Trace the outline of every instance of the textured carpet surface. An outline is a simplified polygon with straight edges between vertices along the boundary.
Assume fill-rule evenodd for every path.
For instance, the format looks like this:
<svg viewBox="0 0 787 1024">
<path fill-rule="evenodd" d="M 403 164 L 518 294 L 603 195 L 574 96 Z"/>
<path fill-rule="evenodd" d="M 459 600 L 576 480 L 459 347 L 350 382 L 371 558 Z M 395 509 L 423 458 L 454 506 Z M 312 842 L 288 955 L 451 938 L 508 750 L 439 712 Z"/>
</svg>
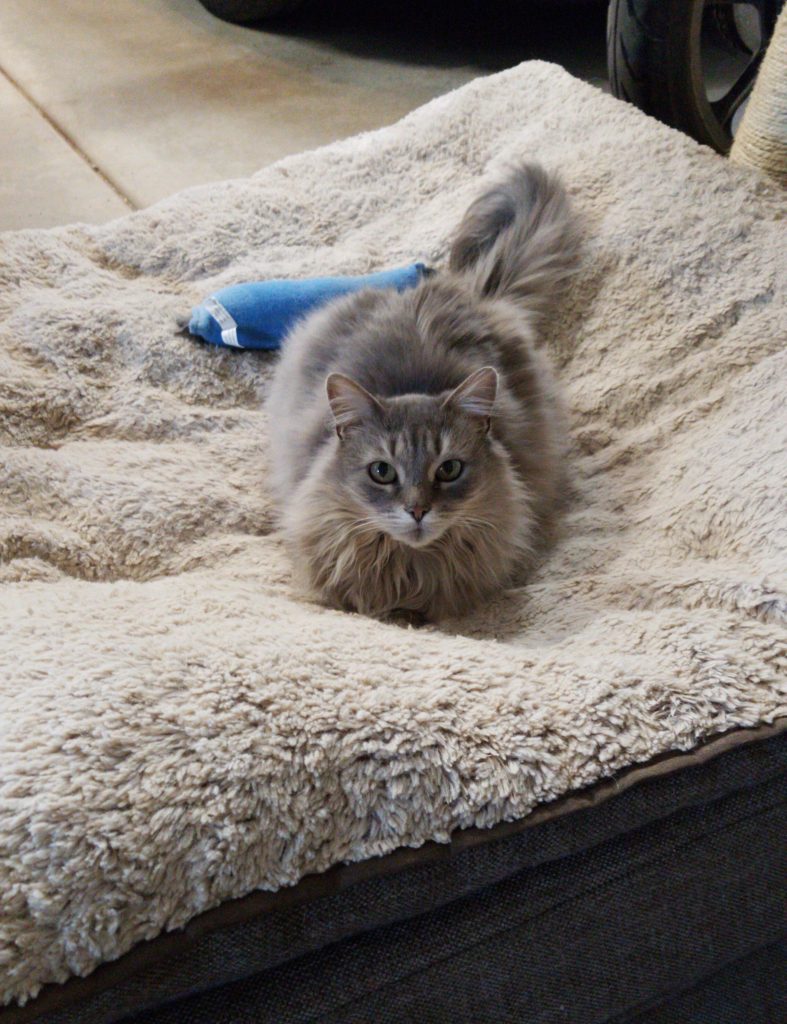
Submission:
<svg viewBox="0 0 787 1024">
<path fill-rule="evenodd" d="M 383 130 L 282 162 L 249 179 L 195 189 L 110 225 L 7 234 L 0 239 L 0 986 L 4 999 L 26 999 L 44 983 L 82 973 L 229 897 L 293 883 L 308 872 L 526 814 L 534 805 L 664 751 L 688 748 L 712 733 L 771 720 L 787 711 L 785 675 L 785 298 L 782 195 L 757 177 L 550 66 L 536 63 L 472 83 Z M 544 338 L 559 368 L 571 410 L 573 495 L 558 542 L 530 582 L 448 629 L 408 630 L 309 605 L 295 595 L 266 494 L 266 418 L 262 405 L 276 355 L 215 350 L 176 333 L 175 321 L 209 291 L 237 280 L 370 271 L 420 258 L 439 265 L 451 228 L 484 181 L 506 160 L 525 156 L 561 170 L 584 224 L 583 269 Z"/>
</svg>

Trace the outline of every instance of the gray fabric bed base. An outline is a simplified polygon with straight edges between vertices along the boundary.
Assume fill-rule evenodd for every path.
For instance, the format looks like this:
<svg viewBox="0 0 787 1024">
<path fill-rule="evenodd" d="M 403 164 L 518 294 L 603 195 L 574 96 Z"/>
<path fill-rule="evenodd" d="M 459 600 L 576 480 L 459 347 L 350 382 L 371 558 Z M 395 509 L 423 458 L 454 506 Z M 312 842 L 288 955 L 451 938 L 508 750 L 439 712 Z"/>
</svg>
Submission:
<svg viewBox="0 0 787 1024">
<path fill-rule="evenodd" d="M 572 856 L 529 867 L 507 879 L 422 916 L 372 931 L 255 977 L 154 1013 L 134 1017 L 134 1024 L 404 1024 L 558 1024 L 600 1024 L 680 992 L 729 964 L 778 941 L 782 929 L 784 868 L 778 853 L 786 828 L 784 776 L 749 785 L 746 771 L 739 791 L 711 798 Z M 773 994 L 767 979 L 761 1002 L 750 1006 L 739 1024 L 778 1024 L 768 1007 Z M 736 771 L 753 755 L 741 750 Z M 661 804 L 666 794 L 650 794 Z M 538 829 L 527 836 L 536 844 Z"/>
<path fill-rule="evenodd" d="M 776 1024 L 779 980 L 774 949 L 784 931 L 787 738 L 783 732 L 662 777 L 652 777 L 600 804 L 427 863 L 415 863 L 390 876 L 379 875 L 311 901 L 242 921 L 203 936 L 193 946 L 78 1004 L 46 1015 L 47 1024 L 105 1024 L 122 1020 L 140 1024 L 424 1024 L 500 1024 L 507 1021 L 530 1024 L 656 1024 L 676 1020 L 719 1023 Z M 748 962 L 761 982 L 747 996 L 746 1017 L 736 1017 L 734 978 Z"/>
<path fill-rule="evenodd" d="M 696 985 L 643 1012 L 613 1019 L 609 1024 L 720 1024 L 745 1024 L 750 1021 L 755 1023 L 780 1024 L 787 1015 L 787 940 L 783 939 L 770 946 L 764 947 L 708 976 Z"/>
</svg>

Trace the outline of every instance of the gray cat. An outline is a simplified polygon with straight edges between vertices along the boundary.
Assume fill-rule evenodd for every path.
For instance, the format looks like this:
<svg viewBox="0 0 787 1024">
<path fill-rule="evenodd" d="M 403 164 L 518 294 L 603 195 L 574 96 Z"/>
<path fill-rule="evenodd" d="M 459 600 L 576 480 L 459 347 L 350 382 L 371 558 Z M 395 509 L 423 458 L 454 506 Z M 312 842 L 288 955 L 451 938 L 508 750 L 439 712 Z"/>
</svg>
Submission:
<svg viewBox="0 0 787 1024">
<path fill-rule="evenodd" d="M 298 325 L 286 341 L 269 400 L 272 442 L 272 479 L 281 525 L 299 576 L 312 595 L 331 606 L 380 617 L 403 614 L 434 620 L 467 612 L 530 565 L 559 495 L 564 435 L 553 376 L 544 354 L 534 347 L 538 324 L 575 263 L 579 237 L 562 185 L 538 166 L 525 164 L 469 206 L 450 249 L 449 268 L 405 292 L 367 290 L 333 302 Z"/>
</svg>

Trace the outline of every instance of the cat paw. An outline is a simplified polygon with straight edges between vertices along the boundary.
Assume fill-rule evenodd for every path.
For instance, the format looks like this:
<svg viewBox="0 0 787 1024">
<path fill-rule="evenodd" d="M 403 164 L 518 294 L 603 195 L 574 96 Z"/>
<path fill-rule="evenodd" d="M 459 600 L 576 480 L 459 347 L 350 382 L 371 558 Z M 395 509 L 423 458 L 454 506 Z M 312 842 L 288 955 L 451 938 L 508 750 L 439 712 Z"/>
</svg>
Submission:
<svg viewBox="0 0 787 1024">
<path fill-rule="evenodd" d="M 419 611 L 402 608 L 397 608 L 390 611 L 383 616 L 382 621 L 398 625 L 403 627 L 407 626 L 417 628 L 425 626 L 428 621 L 426 615 Z"/>
</svg>

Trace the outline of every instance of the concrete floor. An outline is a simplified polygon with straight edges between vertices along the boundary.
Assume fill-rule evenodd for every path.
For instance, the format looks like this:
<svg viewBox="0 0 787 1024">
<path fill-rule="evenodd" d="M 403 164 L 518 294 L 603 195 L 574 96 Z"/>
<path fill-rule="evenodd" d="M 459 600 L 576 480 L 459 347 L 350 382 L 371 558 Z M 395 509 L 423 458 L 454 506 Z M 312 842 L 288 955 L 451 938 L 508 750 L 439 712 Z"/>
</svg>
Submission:
<svg viewBox="0 0 787 1024">
<path fill-rule="evenodd" d="M 244 28 L 215 19 L 195 0 L 3 0 L 0 5 L 0 122 L 5 130 L 0 176 L 0 229 L 52 226 L 73 221 L 101 222 L 146 205 L 187 186 L 249 174 L 285 155 L 393 122 L 418 105 L 469 80 L 535 57 L 561 63 L 572 73 L 605 87 L 604 0 L 431 0 L 425 12 L 388 0 L 312 0 L 310 7 L 285 21 Z"/>
</svg>

